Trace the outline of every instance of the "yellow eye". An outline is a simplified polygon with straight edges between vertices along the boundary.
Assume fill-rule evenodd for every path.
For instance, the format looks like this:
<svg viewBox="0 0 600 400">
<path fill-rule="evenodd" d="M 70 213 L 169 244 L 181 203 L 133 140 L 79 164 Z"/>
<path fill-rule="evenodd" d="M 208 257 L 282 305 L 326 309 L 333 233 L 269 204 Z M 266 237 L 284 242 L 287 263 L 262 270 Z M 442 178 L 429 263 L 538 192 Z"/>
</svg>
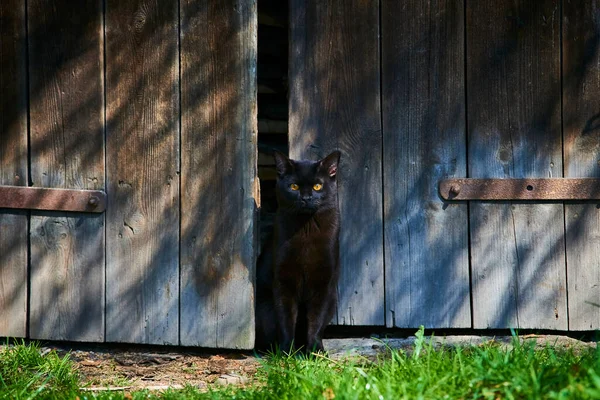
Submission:
<svg viewBox="0 0 600 400">
<path fill-rule="evenodd" d="M 320 191 L 322 188 L 322 184 L 318 183 L 316 184 L 314 184 L 313 189 L 316 191 Z"/>
<path fill-rule="evenodd" d="M 290 185 L 290 187 L 293 191 L 297 191 L 299 188 L 300 187 L 296 184 L 294 183 Z"/>
</svg>

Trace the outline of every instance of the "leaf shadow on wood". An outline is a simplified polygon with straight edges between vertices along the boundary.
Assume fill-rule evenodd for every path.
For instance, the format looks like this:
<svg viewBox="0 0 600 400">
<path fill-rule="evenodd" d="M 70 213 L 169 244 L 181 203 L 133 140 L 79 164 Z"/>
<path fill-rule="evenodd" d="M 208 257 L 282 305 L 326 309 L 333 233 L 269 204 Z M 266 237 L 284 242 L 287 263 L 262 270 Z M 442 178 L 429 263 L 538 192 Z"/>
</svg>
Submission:
<svg viewBox="0 0 600 400">
<path fill-rule="evenodd" d="M 17 0 L 0 2 L 0 16 L 2 32 L 0 38 L 0 185 L 27 185 L 27 151 L 26 74 L 22 73 L 26 67 L 26 34 L 23 22 L 25 11 L 24 4 L 19 5 Z M 0 217 L 0 307 L 3 311 L 0 315 L 0 336 L 25 336 L 27 327 L 26 315 L 27 301 L 27 231 L 28 211 L 2 210 Z"/>
<path fill-rule="evenodd" d="M 600 130 L 596 129 L 598 118 L 598 105 L 597 100 L 600 94 L 600 77 L 597 66 L 600 61 L 600 23 L 597 18 L 599 5 L 598 0 L 575 4 L 571 2 L 563 3 L 564 16 L 563 33 L 563 110 L 565 175 L 569 177 L 600 177 Z M 600 204 L 586 203 L 567 203 L 565 217 L 567 233 L 567 250 L 569 309 L 569 329 L 574 330 L 587 330 L 600 328 L 600 310 L 589 303 L 600 303 L 600 292 L 598 286 L 600 279 L 600 270 L 597 255 L 600 251 Z"/>
<path fill-rule="evenodd" d="M 31 186 L 86 189 L 104 189 L 104 174 L 102 70 L 102 44 L 100 27 L 101 5 L 94 1 L 82 1 L 77 8 L 64 3 L 57 3 L 50 9 L 40 2 L 27 2 L 28 34 L 29 143 L 30 149 L 29 182 Z M 30 247 L 29 336 L 35 338 L 68 339 L 76 336 L 81 340 L 102 340 L 104 333 L 104 216 L 32 211 L 29 228 Z M 64 18 L 76 22 L 76 28 L 67 31 Z M 80 323 L 75 327 L 73 317 Z"/>
<path fill-rule="evenodd" d="M 448 177 L 466 176 L 464 69 L 464 27 L 462 2 L 440 2 L 432 5 L 424 2 L 410 2 L 400 9 L 393 1 L 382 2 L 382 87 L 384 154 L 384 206 L 386 281 L 386 323 L 388 327 L 414 328 L 420 326 L 441 328 L 470 326 L 468 253 L 467 204 L 444 203 L 440 200 L 437 189 L 438 180 Z"/>
<path fill-rule="evenodd" d="M 256 6 L 249 2 L 224 2 L 207 5 L 190 1 L 182 24 L 183 32 L 182 52 L 188 56 L 182 65 L 182 125 L 187 158 L 183 152 L 183 212 L 198 217 L 182 218 L 182 254 L 181 344 L 217 347 L 252 347 L 254 340 L 254 264 L 256 237 L 254 192 L 256 160 Z M 209 32 L 208 37 L 201 37 L 201 32 Z M 202 22 L 198 27 L 193 21 Z M 232 4 L 236 12 L 230 12 Z"/>
<path fill-rule="evenodd" d="M 472 19 L 467 21 L 467 29 L 475 29 L 466 47 L 473 49 L 467 61 L 468 70 L 475 72 L 468 75 L 469 173 L 471 177 L 552 177 L 573 176 L 569 159 L 571 135 L 580 138 L 584 135 L 584 124 L 568 129 L 573 110 L 563 106 L 563 99 L 572 100 L 570 87 L 583 79 L 582 72 L 591 69 L 598 46 L 597 38 L 583 44 L 586 56 L 577 59 L 577 69 L 564 68 L 561 85 L 561 56 L 559 32 L 565 18 L 558 4 L 551 1 L 518 5 L 506 3 L 504 9 L 495 8 L 493 12 L 478 9 L 482 15 L 487 15 L 489 20 L 480 19 L 478 24 L 468 24 L 478 19 L 474 10 Z M 471 253 L 474 321 L 474 328 L 542 328 L 568 330 L 572 312 L 580 307 L 566 295 L 576 274 L 578 246 L 589 255 L 595 246 L 581 223 L 570 223 L 569 214 L 573 203 L 551 202 L 540 204 L 510 202 L 488 203 L 471 202 L 471 247 L 477 254 Z M 588 176 L 595 167 L 587 162 L 587 172 L 577 176 Z M 574 45 L 563 38 L 563 50 Z M 574 159 L 584 154 L 575 152 Z"/>
<path fill-rule="evenodd" d="M 559 34 L 560 18 L 558 6 L 548 1 L 529 5 L 504 3 L 502 7 L 491 10 L 481 3 L 473 4 L 467 11 L 467 71 L 469 175 L 478 178 L 562 177 L 562 140 L 560 118 L 560 63 Z M 474 328 L 532 327 L 566 329 L 566 270 L 564 248 L 563 206 L 559 203 L 530 205 L 511 202 L 488 203 L 472 202 L 470 206 L 471 251 Z"/>
<path fill-rule="evenodd" d="M 562 177 L 562 144 L 560 120 L 560 51 L 558 46 L 560 18 L 558 6 L 540 2 L 533 5 L 507 3 L 492 11 L 478 3 L 467 9 L 467 71 L 469 176 L 480 178 L 495 177 Z M 510 327 L 566 329 L 566 275 L 563 212 L 562 204 L 529 205 L 512 202 L 485 203 L 471 202 L 470 208 L 472 295 L 473 325 L 477 328 L 506 328 Z"/>
</svg>

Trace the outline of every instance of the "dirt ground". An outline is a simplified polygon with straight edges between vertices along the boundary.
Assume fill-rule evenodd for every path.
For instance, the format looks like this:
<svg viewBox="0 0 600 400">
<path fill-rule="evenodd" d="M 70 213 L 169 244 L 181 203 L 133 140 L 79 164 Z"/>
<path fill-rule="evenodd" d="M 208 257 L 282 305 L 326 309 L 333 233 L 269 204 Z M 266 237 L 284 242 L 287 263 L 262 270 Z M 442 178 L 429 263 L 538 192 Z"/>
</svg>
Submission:
<svg viewBox="0 0 600 400">
<path fill-rule="evenodd" d="M 60 356 L 68 353 L 82 379 L 83 386 L 88 390 L 133 390 L 140 389 L 163 390 L 167 388 L 181 388 L 187 384 L 203 389 L 212 384 L 228 384 L 243 385 L 251 383 L 261 365 L 261 360 L 251 352 L 221 351 L 205 351 L 185 348 L 104 346 L 104 345 L 91 346 L 55 344 L 42 347 L 43 352 L 57 351 Z M 343 339 L 326 339 L 324 344 L 329 356 L 335 359 L 358 356 L 373 359 L 390 348 L 403 349 L 409 353 L 414 343 L 415 337 L 386 339 L 363 338 Z M 508 336 L 495 337 L 487 336 L 465 336 L 438 337 L 433 339 L 435 346 L 478 345 L 492 341 L 502 345 L 510 346 L 512 338 Z M 548 344 L 565 348 L 573 348 L 595 346 L 595 342 L 581 341 L 566 336 L 550 335 L 527 335 L 520 338 L 524 340 L 535 340 L 538 346 L 544 346 Z"/>
<path fill-rule="evenodd" d="M 219 354 L 188 352 L 179 350 L 169 351 L 162 349 L 155 351 L 148 351 L 138 348 L 125 349 L 117 348 L 72 349 L 50 346 L 44 347 L 42 351 L 56 350 L 60 356 L 68 353 L 82 379 L 83 387 L 89 390 L 104 390 L 108 388 L 115 390 L 130 390 L 143 389 L 160 390 L 168 388 L 181 388 L 187 384 L 202 389 L 211 384 L 233 384 L 242 385 L 250 382 L 260 366 L 260 360 L 247 352 L 226 352 Z"/>
</svg>

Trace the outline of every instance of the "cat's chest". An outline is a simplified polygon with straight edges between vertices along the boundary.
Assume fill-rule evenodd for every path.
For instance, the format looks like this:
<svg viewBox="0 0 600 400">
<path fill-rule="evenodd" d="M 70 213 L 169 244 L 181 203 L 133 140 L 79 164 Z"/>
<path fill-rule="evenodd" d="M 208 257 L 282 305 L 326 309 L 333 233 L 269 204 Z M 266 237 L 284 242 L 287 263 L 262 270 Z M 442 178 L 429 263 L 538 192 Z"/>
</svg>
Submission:
<svg viewBox="0 0 600 400">
<path fill-rule="evenodd" d="M 337 232 L 321 227 L 308 224 L 280 238 L 280 244 L 277 259 L 279 265 L 285 265 L 298 271 L 305 271 L 316 268 L 322 268 L 335 262 L 335 250 L 337 247 Z"/>
<path fill-rule="evenodd" d="M 289 255 L 300 262 L 304 261 L 309 262 L 314 261 L 314 258 L 320 257 L 328 251 L 330 239 L 325 235 L 321 234 L 304 235 L 302 234 L 297 234 L 290 238 L 289 239 L 287 245 Z"/>
</svg>

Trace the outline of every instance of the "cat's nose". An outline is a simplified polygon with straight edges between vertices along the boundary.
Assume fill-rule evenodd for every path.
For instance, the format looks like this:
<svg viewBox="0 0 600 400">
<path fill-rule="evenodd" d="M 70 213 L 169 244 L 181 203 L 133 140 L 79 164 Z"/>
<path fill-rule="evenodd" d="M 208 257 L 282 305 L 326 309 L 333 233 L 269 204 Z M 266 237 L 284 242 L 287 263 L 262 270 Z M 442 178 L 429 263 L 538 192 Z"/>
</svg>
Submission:
<svg viewBox="0 0 600 400">
<path fill-rule="evenodd" d="M 312 200 L 312 196 L 310 195 L 304 195 L 303 197 L 302 195 L 302 200 L 306 202 Z"/>
</svg>

